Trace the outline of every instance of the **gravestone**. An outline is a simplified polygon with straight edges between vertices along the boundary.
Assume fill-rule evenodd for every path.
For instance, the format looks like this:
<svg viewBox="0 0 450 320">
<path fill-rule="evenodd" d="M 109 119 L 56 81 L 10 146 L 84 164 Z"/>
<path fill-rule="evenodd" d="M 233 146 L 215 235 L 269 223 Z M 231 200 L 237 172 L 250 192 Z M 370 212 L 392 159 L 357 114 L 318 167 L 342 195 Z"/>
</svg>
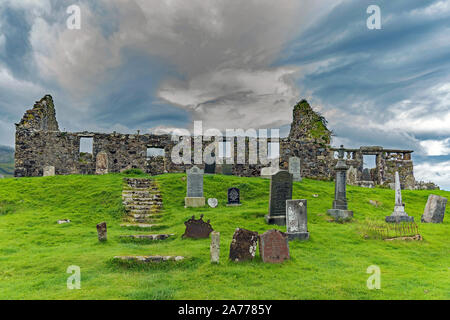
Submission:
<svg viewBox="0 0 450 320">
<path fill-rule="evenodd" d="M 232 164 L 222 164 L 222 174 L 225 175 L 232 175 L 233 173 L 233 168 Z"/>
<path fill-rule="evenodd" d="M 279 171 L 279 168 L 270 167 L 266 167 L 261 169 L 261 178 L 267 179 L 271 179 L 271 177 Z"/>
<path fill-rule="evenodd" d="M 107 241 L 107 226 L 106 222 L 103 222 L 98 224 L 97 223 L 98 240 L 101 241 Z"/>
<path fill-rule="evenodd" d="M 96 174 L 99 175 L 107 174 L 108 172 L 108 154 L 105 152 L 100 152 L 97 154 L 96 161 Z"/>
<path fill-rule="evenodd" d="M 281 263 L 285 261 L 290 259 L 288 239 L 288 235 L 278 230 L 272 229 L 259 236 L 259 247 L 260 255 L 264 263 Z"/>
<path fill-rule="evenodd" d="M 55 167 L 53 166 L 45 166 L 43 170 L 43 176 L 46 177 L 51 176 L 55 176 Z"/>
<path fill-rule="evenodd" d="M 289 160 L 289 171 L 293 176 L 293 181 L 298 181 L 296 182 L 302 181 L 301 174 L 300 158 L 296 157 L 290 157 Z"/>
<path fill-rule="evenodd" d="M 229 188 L 228 191 L 228 201 L 227 206 L 239 206 L 241 205 L 240 200 L 240 190 L 237 188 Z"/>
<path fill-rule="evenodd" d="M 187 171 L 187 195 L 185 199 L 185 207 L 201 207 L 205 205 L 205 199 L 203 196 L 203 177 L 204 171 L 195 166 L 188 170 Z"/>
<path fill-rule="evenodd" d="M 309 233 L 307 227 L 307 200 L 286 200 L 286 222 L 288 239 L 291 240 L 297 239 L 301 240 L 305 240 L 309 239 Z"/>
<path fill-rule="evenodd" d="M 353 216 L 353 211 L 348 210 L 348 207 L 346 195 L 346 184 L 347 180 L 346 176 L 348 167 L 344 158 L 345 150 L 342 144 L 338 154 L 338 159 L 337 163 L 335 167 L 336 176 L 335 181 L 335 198 L 333 202 L 333 207 L 327 211 L 327 214 L 331 216 L 336 220 L 350 220 Z"/>
<path fill-rule="evenodd" d="M 258 239 L 258 233 L 243 229 L 237 228 L 233 236 L 233 239 L 230 246 L 230 252 L 229 256 L 230 260 L 237 262 L 249 260 L 253 260 L 256 254 L 257 245 Z"/>
<path fill-rule="evenodd" d="M 192 238 L 197 239 L 208 238 L 211 232 L 214 231 L 211 225 L 209 220 L 206 222 L 203 221 L 203 213 L 197 221 L 193 215 L 189 220 L 185 222 L 186 229 L 184 234 L 183 234 L 182 238 Z"/>
<path fill-rule="evenodd" d="M 292 199 L 292 192 L 293 176 L 287 171 L 280 171 L 271 177 L 270 189 L 269 212 L 265 219 L 268 224 L 273 224 L 282 226 L 286 225 L 286 200 Z"/>
<path fill-rule="evenodd" d="M 219 263 L 220 255 L 220 233 L 215 231 L 211 232 L 211 242 L 210 249 L 211 259 L 211 263 Z"/>
<path fill-rule="evenodd" d="M 208 205 L 212 208 L 216 208 L 218 205 L 218 200 L 215 198 L 209 198 L 207 202 L 208 202 Z"/>
<path fill-rule="evenodd" d="M 424 213 L 421 218 L 421 222 L 426 223 L 443 223 L 446 208 L 447 198 L 431 194 L 429 195 L 427 203 L 425 208 Z"/>
<path fill-rule="evenodd" d="M 409 217 L 405 211 L 405 207 L 402 201 L 401 186 L 400 181 L 399 174 L 397 171 L 395 174 L 395 204 L 394 211 L 391 215 L 386 217 L 385 221 L 389 223 L 412 222 L 414 222 L 414 217 Z"/>
</svg>

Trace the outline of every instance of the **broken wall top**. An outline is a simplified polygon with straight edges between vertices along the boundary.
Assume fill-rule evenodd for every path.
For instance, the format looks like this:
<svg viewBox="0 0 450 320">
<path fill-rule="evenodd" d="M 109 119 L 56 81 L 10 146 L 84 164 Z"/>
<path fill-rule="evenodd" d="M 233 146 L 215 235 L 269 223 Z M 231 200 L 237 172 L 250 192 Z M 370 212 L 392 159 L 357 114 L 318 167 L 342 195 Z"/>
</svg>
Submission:
<svg viewBox="0 0 450 320">
<path fill-rule="evenodd" d="M 16 125 L 18 129 L 26 129 L 42 131 L 59 131 L 59 127 L 56 118 L 56 113 L 52 97 L 51 95 L 45 95 L 40 101 L 36 101 L 32 109 L 26 111 L 24 115 L 19 124 Z"/>
</svg>

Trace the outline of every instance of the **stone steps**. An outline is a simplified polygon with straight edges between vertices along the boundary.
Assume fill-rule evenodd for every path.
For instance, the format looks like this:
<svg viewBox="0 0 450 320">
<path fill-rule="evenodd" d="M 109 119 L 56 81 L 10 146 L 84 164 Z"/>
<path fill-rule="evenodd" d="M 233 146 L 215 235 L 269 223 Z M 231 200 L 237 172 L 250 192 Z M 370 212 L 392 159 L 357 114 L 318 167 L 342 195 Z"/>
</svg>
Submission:
<svg viewBox="0 0 450 320">
<path fill-rule="evenodd" d="M 124 178 L 124 186 L 122 194 L 122 202 L 127 213 L 125 220 L 131 223 L 138 224 L 152 224 L 162 217 L 160 213 L 162 206 L 162 197 L 161 197 L 158 185 L 155 181 L 148 179 Z"/>
</svg>

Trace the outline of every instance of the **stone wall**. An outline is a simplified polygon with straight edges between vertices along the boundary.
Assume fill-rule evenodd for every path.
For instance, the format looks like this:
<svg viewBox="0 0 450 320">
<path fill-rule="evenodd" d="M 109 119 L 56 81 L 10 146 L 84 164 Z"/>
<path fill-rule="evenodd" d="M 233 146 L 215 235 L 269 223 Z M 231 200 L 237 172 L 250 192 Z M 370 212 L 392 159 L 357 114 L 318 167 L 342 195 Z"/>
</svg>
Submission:
<svg viewBox="0 0 450 320">
<path fill-rule="evenodd" d="M 51 96 L 47 95 L 26 112 L 20 123 L 16 127 L 15 177 L 42 176 L 44 166 L 54 166 L 57 175 L 75 174 L 96 174 L 96 156 L 103 151 L 107 156 L 107 172 L 116 173 L 129 169 L 138 168 L 153 175 L 169 172 L 184 172 L 194 165 L 194 138 L 190 136 L 191 144 L 191 164 L 175 164 L 171 158 L 173 148 L 179 143 L 177 138 L 175 142 L 170 135 L 104 133 L 85 132 L 71 133 L 59 131 L 55 115 L 55 110 Z M 326 127 L 326 120 L 318 114 L 314 112 L 306 101 L 302 100 L 294 109 L 290 135 L 286 138 L 279 139 L 280 151 L 280 168 L 287 170 L 290 156 L 298 156 L 301 160 L 301 173 L 303 177 L 328 180 L 334 179 L 335 149 L 330 146 L 331 132 Z M 357 184 L 361 180 L 363 167 L 363 156 L 367 154 L 377 155 L 377 168 L 371 172 L 375 184 L 387 184 L 393 182 L 395 170 L 399 171 L 401 177 L 407 186 L 414 185 L 413 166 L 410 155 L 412 151 L 400 150 L 386 150 L 381 147 L 362 147 L 358 149 L 346 149 L 349 168 L 350 184 Z M 265 163 L 249 164 L 249 158 L 258 152 L 258 148 L 251 148 L 252 144 L 249 138 L 235 138 L 226 140 L 232 143 L 234 152 L 233 174 L 239 176 L 259 176 L 262 168 L 269 165 Z M 80 153 L 80 138 L 93 138 L 93 154 Z M 147 158 L 147 148 L 164 148 L 164 157 L 160 156 Z M 237 154 L 243 145 L 245 149 L 246 159 L 245 164 L 238 164 Z M 211 151 L 211 141 L 204 141 L 201 149 Z M 215 171 L 221 173 L 221 165 L 218 160 Z M 196 165 L 203 169 L 204 163 Z"/>
</svg>

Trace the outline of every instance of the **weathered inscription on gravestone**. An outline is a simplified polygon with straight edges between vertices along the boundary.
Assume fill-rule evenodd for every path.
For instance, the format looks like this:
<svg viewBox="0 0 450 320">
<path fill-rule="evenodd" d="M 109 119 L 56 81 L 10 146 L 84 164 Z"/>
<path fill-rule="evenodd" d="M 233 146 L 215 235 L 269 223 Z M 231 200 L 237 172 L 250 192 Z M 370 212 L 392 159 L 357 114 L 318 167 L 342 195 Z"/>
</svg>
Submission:
<svg viewBox="0 0 450 320">
<path fill-rule="evenodd" d="M 290 157 L 289 160 L 289 171 L 293 176 L 293 181 L 302 181 L 301 175 L 300 158 L 296 157 Z"/>
<path fill-rule="evenodd" d="M 228 201 L 227 205 L 232 206 L 240 205 L 240 190 L 237 188 L 229 188 L 228 191 Z"/>
<path fill-rule="evenodd" d="M 243 229 L 237 228 L 233 236 L 233 239 L 230 246 L 230 254 L 229 256 L 230 260 L 237 262 L 241 261 L 250 260 L 254 259 L 256 253 L 258 238 L 258 233 Z"/>
<path fill-rule="evenodd" d="M 55 176 L 55 167 L 53 166 L 45 166 L 43 170 L 43 176 L 46 177 L 51 176 Z"/>
<path fill-rule="evenodd" d="M 101 241 L 107 241 L 107 226 L 106 222 L 103 222 L 98 224 L 97 223 L 98 240 Z"/>
<path fill-rule="evenodd" d="M 286 171 L 280 171 L 271 177 L 270 190 L 269 210 L 269 214 L 265 217 L 268 224 L 285 225 L 286 223 L 286 200 L 292 199 L 292 187 L 293 179 L 292 174 Z"/>
<path fill-rule="evenodd" d="M 288 238 L 287 234 L 282 232 L 278 230 L 272 229 L 259 236 L 259 245 L 260 255 L 264 263 L 281 263 L 286 260 L 290 259 L 289 250 Z"/>
<path fill-rule="evenodd" d="M 300 240 L 305 240 L 309 239 L 309 233 L 307 229 L 307 200 L 286 200 L 286 219 L 287 233 L 289 240 L 299 239 Z"/>
<path fill-rule="evenodd" d="M 96 161 L 96 174 L 99 175 L 107 174 L 108 172 L 108 156 L 106 152 L 100 152 L 97 154 Z"/>
<path fill-rule="evenodd" d="M 421 219 L 421 222 L 426 223 L 443 223 L 444 216 L 446 210 L 447 198 L 431 194 L 428 198 L 424 212 Z"/>
<path fill-rule="evenodd" d="M 214 230 L 211 234 L 211 242 L 210 249 L 211 259 L 211 263 L 219 263 L 220 255 L 220 233 L 215 231 Z"/>
<path fill-rule="evenodd" d="M 193 238 L 195 239 L 208 238 L 211 232 L 214 231 L 211 225 L 209 220 L 206 222 L 203 221 L 203 214 L 202 216 L 201 214 L 200 219 L 196 220 L 194 215 L 189 220 L 185 222 L 186 229 L 185 232 L 182 237 L 185 238 Z"/>
<path fill-rule="evenodd" d="M 188 170 L 187 171 L 187 197 L 203 197 L 203 170 L 199 169 L 199 168 L 195 166 Z"/>
</svg>

